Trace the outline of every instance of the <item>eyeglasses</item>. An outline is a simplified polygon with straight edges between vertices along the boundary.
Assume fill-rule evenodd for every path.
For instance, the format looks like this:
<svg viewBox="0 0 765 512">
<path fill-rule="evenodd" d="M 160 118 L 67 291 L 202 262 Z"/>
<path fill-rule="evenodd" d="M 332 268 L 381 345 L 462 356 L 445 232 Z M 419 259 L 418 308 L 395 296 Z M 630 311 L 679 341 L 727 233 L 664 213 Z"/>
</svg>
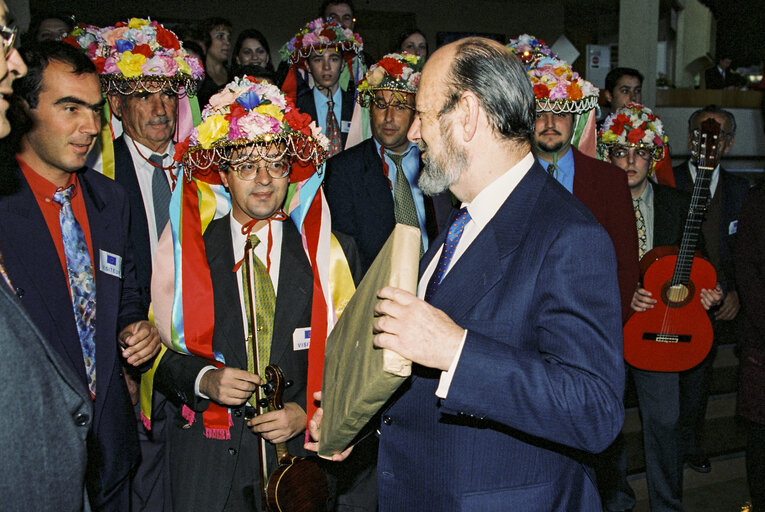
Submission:
<svg viewBox="0 0 765 512">
<path fill-rule="evenodd" d="M 232 165 L 230 166 L 241 180 L 251 181 L 256 179 L 260 169 L 265 169 L 270 177 L 274 179 L 279 179 L 287 177 L 291 171 L 291 167 L 288 162 L 281 161 L 269 162 L 263 166 L 259 166 L 252 162 L 247 161 L 240 164 Z"/>
<path fill-rule="evenodd" d="M 631 148 L 622 147 L 618 147 L 612 151 L 612 157 L 620 159 L 628 158 Z M 638 147 L 639 148 L 634 148 L 635 154 L 640 158 L 647 161 L 652 159 L 652 151 L 646 148 Z"/>
<path fill-rule="evenodd" d="M 406 103 L 401 102 L 396 100 L 387 102 L 385 100 L 378 98 L 372 100 L 372 105 L 375 109 L 380 110 L 386 110 L 391 107 L 398 112 L 402 112 L 408 110 L 415 111 L 415 107 Z"/>
<path fill-rule="evenodd" d="M 18 33 L 18 27 L 15 26 L 11 27 L 3 25 L 4 26 L 0 26 L 0 37 L 2 37 L 4 53 L 5 57 L 8 57 L 13 50 L 15 41 Z"/>
</svg>

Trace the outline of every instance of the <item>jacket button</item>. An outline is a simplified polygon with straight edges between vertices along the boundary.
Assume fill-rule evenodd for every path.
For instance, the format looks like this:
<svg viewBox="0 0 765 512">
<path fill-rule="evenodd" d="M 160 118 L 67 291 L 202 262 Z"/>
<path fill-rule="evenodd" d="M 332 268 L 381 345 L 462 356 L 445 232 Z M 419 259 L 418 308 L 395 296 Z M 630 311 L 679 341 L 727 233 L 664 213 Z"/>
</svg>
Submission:
<svg viewBox="0 0 765 512">
<path fill-rule="evenodd" d="M 390 416 L 386 415 L 384 416 L 383 416 L 382 420 L 384 424 L 390 426 L 393 422 L 392 418 Z"/>
<path fill-rule="evenodd" d="M 87 425 L 89 420 L 89 416 L 83 413 L 79 413 L 75 415 L 74 420 L 76 426 L 85 426 Z"/>
<path fill-rule="evenodd" d="M 238 408 L 234 410 L 234 416 L 239 417 L 243 416 L 242 415 L 242 409 L 240 408 Z"/>
<path fill-rule="evenodd" d="M 229 448 L 228 451 L 231 456 L 236 455 L 237 451 L 235 448 Z"/>
<path fill-rule="evenodd" d="M 17 287 L 15 290 L 15 294 L 16 294 L 18 298 L 22 298 L 25 292 L 23 288 Z"/>
</svg>

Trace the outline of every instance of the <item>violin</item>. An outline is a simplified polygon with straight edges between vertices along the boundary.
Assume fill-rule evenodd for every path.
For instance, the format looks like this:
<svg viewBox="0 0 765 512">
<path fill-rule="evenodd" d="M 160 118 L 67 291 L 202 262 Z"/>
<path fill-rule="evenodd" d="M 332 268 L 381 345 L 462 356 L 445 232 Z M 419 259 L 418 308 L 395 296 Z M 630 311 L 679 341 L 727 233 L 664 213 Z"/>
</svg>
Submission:
<svg viewBox="0 0 765 512">
<path fill-rule="evenodd" d="M 278 466 L 269 476 L 264 486 L 262 477 L 265 473 L 265 441 L 261 436 L 261 483 L 266 504 L 269 512 L 325 512 L 329 498 L 327 478 L 316 457 L 307 457 L 293 456 L 288 452 L 286 443 L 276 443 L 276 447 Z M 262 386 L 266 397 L 258 401 L 258 406 L 267 405 L 269 410 L 279 410 L 285 407 L 282 400 L 284 389 L 292 383 L 286 380 L 283 371 L 276 365 L 270 365 L 265 369 L 264 376 L 266 383 Z"/>
</svg>

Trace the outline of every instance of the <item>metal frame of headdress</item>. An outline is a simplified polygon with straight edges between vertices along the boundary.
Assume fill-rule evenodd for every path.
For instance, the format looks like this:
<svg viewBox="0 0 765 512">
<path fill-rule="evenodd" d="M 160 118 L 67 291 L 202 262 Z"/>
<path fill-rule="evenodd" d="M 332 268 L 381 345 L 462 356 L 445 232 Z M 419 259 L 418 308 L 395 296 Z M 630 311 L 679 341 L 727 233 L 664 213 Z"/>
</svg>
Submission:
<svg viewBox="0 0 765 512">
<path fill-rule="evenodd" d="M 99 75 L 104 93 L 118 93 L 122 95 L 130 95 L 140 90 L 152 93 L 160 92 L 169 84 L 172 91 L 180 96 L 187 94 L 195 97 L 200 81 L 184 74 L 179 74 L 169 77 L 158 75 L 133 77 L 129 78 L 119 74 L 110 74 L 106 75 Z"/>
<path fill-rule="evenodd" d="M 598 96 L 590 96 L 577 100 L 553 100 L 549 98 L 536 98 L 536 108 L 538 112 L 568 113 L 577 114 L 581 114 L 590 110 L 596 107 L 598 103 Z"/>
<path fill-rule="evenodd" d="M 617 147 L 642 148 L 649 150 L 651 153 L 651 157 L 654 162 L 660 162 L 664 157 L 668 143 L 665 143 L 660 146 L 652 143 L 647 143 L 643 142 L 635 143 L 607 142 L 598 141 L 598 148 L 605 158 L 610 159 L 610 154 L 613 149 Z"/>
<path fill-rule="evenodd" d="M 298 48 L 289 53 L 288 63 L 292 65 L 298 64 L 302 60 L 307 60 L 312 54 L 321 55 L 328 49 L 332 47 L 339 48 L 343 53 L 348 52 L 352 52 L 357 55 L 361 53 L 364 46 L 354 39 L 339 42 L 321 43 Z"/>
</svg>

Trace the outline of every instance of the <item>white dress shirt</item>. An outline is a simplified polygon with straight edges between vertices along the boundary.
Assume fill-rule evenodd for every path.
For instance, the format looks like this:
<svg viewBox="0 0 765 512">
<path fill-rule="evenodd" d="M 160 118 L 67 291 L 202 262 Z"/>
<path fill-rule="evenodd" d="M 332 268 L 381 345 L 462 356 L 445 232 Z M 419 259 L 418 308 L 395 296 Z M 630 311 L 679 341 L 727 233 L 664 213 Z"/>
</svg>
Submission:
<svg viewBox="0 0 765 512">
<path fill-rule="evenodd" d="M 718 164 L 714 169 L 711 174 L 709 187 L 710 191 L 710 199 L 714 197 L 719 180 L 720 170 L 720 165 Z M 695 183 L 696 178 L 697 174 L 697 168 L 695 164 L 689 160 L 688 165 L 692 181 Z"/>
<path fill-rule="evenodd" d="M 463 203 L 461 207 L 466 207 L 470 216 L 470 220 L 465 227 L 449 266 L 444 275 L 444 279 L 462 255 L 492 219 L 518 184 L 534 164 L 534 157 L 530 152 L 519 162 L 483 189 L 474 199 L 471 203 Z M 462 341 L 448 371 L 442 373 L 436 395 L 441 398 L 446 398 L 451 381 L 462 351 L 466 337 L 466 329 Z M 429 281 L 438 263 L 443 247 L 440 248 L 434 256 L 422 276 L 418 285 L 417 296 L 423 299 Z"/>
</svg>

